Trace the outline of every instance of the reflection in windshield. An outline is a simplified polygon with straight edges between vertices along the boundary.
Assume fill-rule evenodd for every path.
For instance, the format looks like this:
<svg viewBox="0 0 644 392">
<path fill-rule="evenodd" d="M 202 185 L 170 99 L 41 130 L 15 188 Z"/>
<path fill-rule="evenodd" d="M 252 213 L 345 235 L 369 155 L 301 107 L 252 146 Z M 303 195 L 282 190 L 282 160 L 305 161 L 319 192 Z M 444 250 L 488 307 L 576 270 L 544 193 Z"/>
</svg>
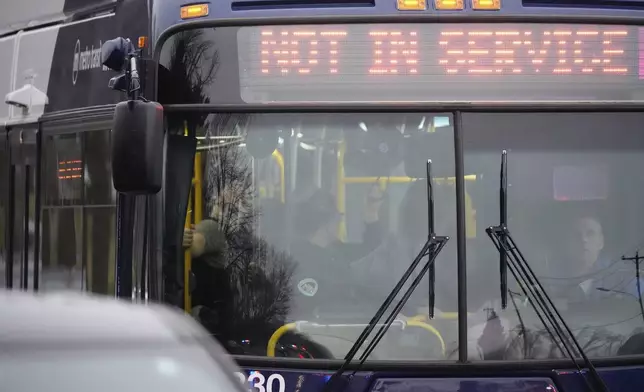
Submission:
<svg viewBox="0 0 644 392">
<path fill-rule="evenodd" d="M 201 217 L 184 232 L 184 249 L 191 251 L 195 286 L 192 296 L 193 313 L 232 353 L 303 358 L 342 358 L 423 245 L 427 230 L 426 191 L 423 179 L 426 159 L 431 158 L 435 169 L 435 232 L 456 238 L 453 133 L 449 114 L 360 114 L 339 115 L 232 114 L 204 115 L 196 127 L 201 193 L 191 202 L 190 211 L 201 205 Z M 643 243 L 644 224 L 636 216 L 644 189 L 643 156 L 644 140 L 636 131 L 644 119 L 633 115 L 521 115 L 480 114 L 464 116 L 465 194 L 468 289 L 468 348 L 471 359 L 536 359 L 565 357 L 556 347 L 518 286 L 510 279 L 508 309 L 500 309 L 498 255 L 483 229 L 498 222 L 498 158 L 502 148 L 510 151 L 509 223 L 518 246 L 590 357 L 631 352 L 643 325 L 634 262 L 621 257 L 632 257 Z M 458 351 L 456 269 L 456 241 L 450 241 L 436 260 L 436 317 L 429 321 L 426 278 L 369 359 L 455 359 Z M 181 116 L 170 119 L 170 123 L 183 123 Z"/>
</svg>

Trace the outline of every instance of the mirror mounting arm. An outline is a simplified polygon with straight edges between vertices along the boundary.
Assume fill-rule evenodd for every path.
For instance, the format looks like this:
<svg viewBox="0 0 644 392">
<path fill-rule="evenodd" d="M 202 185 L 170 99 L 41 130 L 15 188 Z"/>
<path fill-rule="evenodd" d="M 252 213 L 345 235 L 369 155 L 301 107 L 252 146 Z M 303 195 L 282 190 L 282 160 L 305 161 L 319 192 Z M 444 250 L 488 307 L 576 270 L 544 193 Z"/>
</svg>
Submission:
<svg viewBox="0 0 644 392">
<path fill-rule="evenodd" d="M 128 99 L 134 101 L 139 99 L 141 86 L 139 74 L 138 69 L 138 60 L 141 55 L 141 50 L 135 50 L 128 54 L 128 61 L 126 66 L 126 70 L 127 86 Z"/>
<path fill-rule="evenodd" d="M 119 75 L 109 80 L 108 87 L 114 90 L 125 92 L 129 101 L 136 101 L 138 100 L 147 101 L 141 94 L 141 82 L 139 74 L 139 61 L 143 54 L 142 49 L 136 48 L 130 39 L 129 40 L 121 37 L 108 41 L 103 44 L 101 56 L 103 65 L 117 72 L 123 72 Z"/>
</svg>

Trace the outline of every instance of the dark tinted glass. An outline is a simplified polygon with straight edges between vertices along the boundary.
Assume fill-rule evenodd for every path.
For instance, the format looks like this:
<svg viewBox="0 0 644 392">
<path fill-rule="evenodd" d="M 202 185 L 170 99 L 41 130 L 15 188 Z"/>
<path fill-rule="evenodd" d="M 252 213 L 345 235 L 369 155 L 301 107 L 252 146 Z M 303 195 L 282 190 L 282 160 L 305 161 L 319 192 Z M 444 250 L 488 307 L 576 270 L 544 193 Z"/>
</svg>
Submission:
<svg viewBox="0 0 644 392">
<path fill-rule="evenodd" d="M 42 182 L 43 186 L 42 227 L 42 259 L 41 290 L 67 288 L 90 291 L 104 294 L 114 293 L 115 226 L 116 200 L 111 178 L 110 152 L 110 130 L 101 130 L 67 135 L 43 136 L 43 167 Z"/>
</svg>

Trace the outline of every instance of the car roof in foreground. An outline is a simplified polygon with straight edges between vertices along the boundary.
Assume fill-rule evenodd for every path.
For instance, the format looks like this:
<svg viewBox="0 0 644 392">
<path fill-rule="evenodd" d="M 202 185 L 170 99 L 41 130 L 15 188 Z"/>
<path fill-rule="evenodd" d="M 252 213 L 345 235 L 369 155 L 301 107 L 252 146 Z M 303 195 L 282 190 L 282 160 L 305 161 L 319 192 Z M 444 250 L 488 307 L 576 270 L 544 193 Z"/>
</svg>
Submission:
<svg viewBox="0 0 644 392">
<path fill-rule="evenodd" d="M 34 343 L 38 344 L 55 343 L 95 343 L 107 342 L 134 343 L 153 342 L 159 344 L 179 344 L 188 340 L 198 340 L 208 338 L 207 332 L 194 321 L 175 310 L 159 305 L 146 305 L 134 304 L 105 297 L 86 294 L 65 292 L 49 294 L 36 294 L 17 291 L 0 290 L 0 345 L 7 344 Z"/>
</svg>

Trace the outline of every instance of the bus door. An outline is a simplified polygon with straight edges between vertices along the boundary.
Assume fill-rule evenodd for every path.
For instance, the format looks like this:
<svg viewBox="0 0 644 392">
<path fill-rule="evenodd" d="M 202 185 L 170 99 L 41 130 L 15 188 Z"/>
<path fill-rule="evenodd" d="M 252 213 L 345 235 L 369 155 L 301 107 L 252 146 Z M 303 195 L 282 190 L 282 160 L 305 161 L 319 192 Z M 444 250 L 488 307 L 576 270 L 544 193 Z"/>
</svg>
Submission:
<svg viewBox="0 0 644 392">
<path fill-rule="evenodd" d="M 4 227 L 7 232 L 5 271 L 7 288 L 26 290 L 31 289 L 37 290 L 39 275 L 38 263 L 39 255 L 40 208 L 39 191 L 40 174 L 39 165 L 39 142 L 38 125 L 32 125 L 15 127 L 8 130 L 6 144 L 9 158 L 8 167 L 8 177 L 6 183 L 8 187 Z"/>
<path fill-rule="evenodd" d="M 10 164 L 8 143 L 6 130 L 4 128 L 0 128 L 0 288 L 6 287 L 7 283 L 6 267 L 7 253 L 7 244 L 8 242 L 7 237 L 11 231 L 7 229 L 6 219 L 9 209 L 7 204 L 9 196 L 9 189 L 8 185 L 9 169 Z"/>
</svg>

